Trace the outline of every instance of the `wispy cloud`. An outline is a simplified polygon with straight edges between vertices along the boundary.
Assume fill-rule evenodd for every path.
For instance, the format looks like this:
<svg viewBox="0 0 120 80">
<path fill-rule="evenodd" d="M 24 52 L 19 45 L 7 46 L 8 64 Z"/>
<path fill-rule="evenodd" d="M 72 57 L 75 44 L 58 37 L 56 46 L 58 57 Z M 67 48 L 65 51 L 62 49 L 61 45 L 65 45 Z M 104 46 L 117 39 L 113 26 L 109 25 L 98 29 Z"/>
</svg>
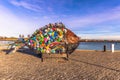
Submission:
<svg viewBox="0 0 120 80">
<path fill-rule="evenodd" d="M 11 1 L 10 2 L 10 3 L 16 6 L 21 7 L 34 11 L 41 12 L 42 10 L 42 8 L 40 6 L 33 4 L 23 1 L 19 1 L 13 0 Z"/>
<path fill-rule="evenodd" d="M 65 23 L 70 25 L 68 26 L 74 26 L 74 28 L 77 27 L 78 28 L 79 27 L 92 26 L 98 24 L 105 23 L 103 22 L 107 22 L 110 21 L 108 22 L 113 21 L 111 22 L 116 21 L 120 21 L 120 6 L 118 6 L 112 9 L 108 10 L 106 10 L 106 11 L 94 14 L 90 14 L 83 16 L 75 16 L 77 17 L 72 16 L 65 20 L 63 21 L 67 22 Z"/>
<path fill-rule="evenodd" d="M 120 35 L 119 37 L 120 32 L 115 32 L 117 31 L 113 32 L 115 31 L 112 32 L 108 30 L 96 31 L 92 30 L 94 31 L 74 31 L 75 33 L 83 39 L 111 39 L 116 40 L 116 39 L 120 40 Z"/>
<path fill-rule="evenodd" d="M 83 35 L 85 34 L 81 35 L 83 34 L 79 35 L 77 35 L 81 37 L 81 39 L 95 39 L 108 40 L 120 40 L 120 36 L 118 35 L 103 35 L 93 34 Z M 94 36 L 93 37 L 93 35 L 94 35 Z"/>
<path fill-rule="evenodd" d="M 27 18 L 20 17 L 13 13 L 7 8 L 3 6 L 0 5 L 0 29 L 1 27 L 0 32 L 0 36 L 6 36 L 11 37 L 9 36 L 14 36 L 18 37 L 19 34 L 24 34 L 25 36 L 29 34 L 32 34 L 35 30 L 40 28 L 41 27 L 51 22 L 54 22 L 54 20 L 50 18 L 46 18 L 42 17 L 38 16 L 40 17 L 34 18 L 32 15 L 31 17 L 26 19 Z"/>
<path fill-rule="evenodd" d="M 21 33 L 22 34 L 28 34 L 30 31 L 28 26 L 30 26 L 30 24 L 26 23 L 24 23 L 24 20 L 19 19 L 19 18 L 10 12 L 9 10 L 2 6 L 0 6 L 0 15 L 1 13 L 0 18 L 0 27 L 1 27 L 0 31 L 0 35 L 3 36 L 17 36 Z M 27 27 L 24 27 L 24 30 L 22 26 L 25 26 Z"/>
<path fill-rule="evenodd" d="M 73 0 L 71 0 L 71 5 L 67 5 L 67 3 L 70 4 L 64 0 L 61 1 L 63 2 L 58 3 L 59 1 L 57 0 L 51 0 L 49 3 L 48 0 L 10 0 L 8 3 L 10 2 L 9 6 L 14 5 L 12 8 L 7 6 L 1 7 L 0 5 L 0 26 L 4 26 L 2 30 L 0 30 L 0 35 L 4 34 L 5 36 L 6 34 L 10 36 L 10 35 L 14 36 L 19 35 L 18 33 L 28 34 L 33 32 L 34 30 L 39 28 L 49 23 L 52 23 L 61 21 L 65 24 L 67 28 L 69 28 L 74 31 L 78 31 L 79 32 L 74 32 L 79 35 L 83 38 L 101 38 L 101 39 L 105 38 L 109 39 L 110 38 L 115 39 L 119 39 L 119 37 L 118 35 L 120 34 L 119 29 L 120 29 L 119 25 L 120 21 L 120 6 L 113 6 L 111 9 L 107 10 L 103 10 L 100 12 L 98 12 L 98 11 L 92 14 L 86 13 L 85 12 L 82 16 L 81 14 L 78 10 L 78 13 L 72 12 L 72 10 L 74 11 L 73 6 L 74 8 Z M 15 9 L 16 12 L 17 11 L 22 10 L 19 12 L 24 11 L 23 14 L 23 15 L 26 14 L 25 19 L 22 18 L 24 17 L 20 17 L 18 16 L 22 16 L 22 14 L 18 12 L 19 13 L 13 13 L 11 12 Z M 71 12 L 70 14 L 66 13 L 67 11 L 65 10 L 71 10 L 67 12 Z M 73 7 L 71 8 L 65 7 L 67 6 Z M 26 11 L 26 10 L 32 10 L 27 12 Z M 8 30 L 9 27 L 12 30 Z M 17 10 L 16 9 L 19 7 L 19 10 Z M 76 9 L 77 10 L 81 9 L 80 8 Z M 30 12 L 30 14 L 27 13 Z M 113 25 L 110 24 L 113 23 Z M 32 11 L 32 15 L 31 13 Z"/>
</svg>

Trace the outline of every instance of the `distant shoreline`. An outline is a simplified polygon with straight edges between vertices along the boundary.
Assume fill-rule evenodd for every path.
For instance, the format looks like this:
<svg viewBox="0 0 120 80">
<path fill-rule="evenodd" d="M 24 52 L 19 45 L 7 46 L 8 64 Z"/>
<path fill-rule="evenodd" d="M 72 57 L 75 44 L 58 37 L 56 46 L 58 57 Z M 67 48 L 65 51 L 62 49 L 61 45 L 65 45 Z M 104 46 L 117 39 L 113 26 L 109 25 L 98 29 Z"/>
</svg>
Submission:
<svg viewBox="0 0 120 80">
<path fill-rule="evenodd" d="M 0 38 L 0 41 L 14 41 L 18 40 L 18 38 Z M 26 41 L 28 38 L 25 38 Z"/>
<path fill-rule="evenodd" d="M 80 42 L 120 42 L 120 40 L 105 40 L 93 39 L 80 39 L 79 43 Z M 19 39 L 15 37 L 16 38 L 0 38 L 0 41 L 15 41 Z M 28 38 L 25 38 L 26 41 Z"/>
</svg>

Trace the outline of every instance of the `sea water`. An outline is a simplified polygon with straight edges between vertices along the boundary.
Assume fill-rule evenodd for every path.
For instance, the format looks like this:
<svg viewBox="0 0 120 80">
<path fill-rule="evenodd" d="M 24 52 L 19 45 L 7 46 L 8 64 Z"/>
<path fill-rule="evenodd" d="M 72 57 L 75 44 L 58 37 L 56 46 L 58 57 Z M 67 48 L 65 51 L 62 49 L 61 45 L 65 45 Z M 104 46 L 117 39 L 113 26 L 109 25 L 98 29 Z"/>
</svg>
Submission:
<svg viewBox="0 0 120 80">
<path fill-rule="evenodd" d="M 78 45 L 78 49 L 83 50 L 103 50 L 103 46 L 105 45 L 107 50 L 111 50 L 111 45 L 114 44 L 115 48 L 115 50 L 120 50 L 120 43 L 118 42 L 80 42 L 79 47 Z M 0 45 L 4 45 L 13 43 L 13 41 L 0 41 Z"/>
<path fill-rule="evenodd" d="M 114 44 L 115 48 L 115 50 L 120 50 L 120 43 L 118 42 L 80 42 L 79 47 L 78 45 L 78 49 L 83 50 L 103 50 L 103 46 L 105 45 L 107 50 L 111 50 L 111 45 Z"/>
</svg>

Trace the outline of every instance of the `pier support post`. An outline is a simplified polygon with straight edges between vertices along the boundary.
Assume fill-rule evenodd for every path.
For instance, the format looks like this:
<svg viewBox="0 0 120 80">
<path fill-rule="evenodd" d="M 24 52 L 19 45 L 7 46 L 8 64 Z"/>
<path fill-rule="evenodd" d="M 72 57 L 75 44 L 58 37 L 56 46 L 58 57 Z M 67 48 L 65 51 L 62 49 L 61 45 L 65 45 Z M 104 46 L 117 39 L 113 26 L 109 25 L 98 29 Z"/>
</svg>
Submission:
<svg viewBox="0 0 120 80">
<path fill-rule="evenodd" d="M 106 51 L 106 45 L 104 45 L 103 50 L 105 53 Z"/>
<path fill-rule="evenodd" d="M 114 52 L 114 44 L 111 44 L 111 50 L 113 54 Z"/>
</svg>

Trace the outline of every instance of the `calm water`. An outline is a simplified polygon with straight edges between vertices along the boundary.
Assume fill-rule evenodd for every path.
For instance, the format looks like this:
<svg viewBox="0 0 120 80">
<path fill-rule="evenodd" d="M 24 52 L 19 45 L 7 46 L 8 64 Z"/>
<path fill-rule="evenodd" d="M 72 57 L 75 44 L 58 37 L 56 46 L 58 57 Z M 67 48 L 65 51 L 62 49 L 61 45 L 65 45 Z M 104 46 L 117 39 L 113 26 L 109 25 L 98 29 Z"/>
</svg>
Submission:
<svg viewBox="0 0 120 80">
<path fill-rule="evenodd" d="M 78 48 L 78 49 L 85 50 L 103 50 L 103 46 L 106 45 L 107 49 L 107 50 L 111 50 L 111 44 L 114 44 L 115 48 L 115 50 L 120 50 L 120 43 L 116 42 L 81 42 Z"/>
<path fill-rule="evenodd" d="M 85 50 L 103 50 L 103 46 L 106 45 L 107 49 L 107 50 L 111 50 L 111 44 L 114 44 L 115 46 L 115 50 L 120 50 L 120 43 L 116 42 L 81 42 L 79 46 L 78 45 L 78 49 Z M 10 44 L 14 42 L 11 41 L 0 41 L 0 45 Z"/>
</svg>

